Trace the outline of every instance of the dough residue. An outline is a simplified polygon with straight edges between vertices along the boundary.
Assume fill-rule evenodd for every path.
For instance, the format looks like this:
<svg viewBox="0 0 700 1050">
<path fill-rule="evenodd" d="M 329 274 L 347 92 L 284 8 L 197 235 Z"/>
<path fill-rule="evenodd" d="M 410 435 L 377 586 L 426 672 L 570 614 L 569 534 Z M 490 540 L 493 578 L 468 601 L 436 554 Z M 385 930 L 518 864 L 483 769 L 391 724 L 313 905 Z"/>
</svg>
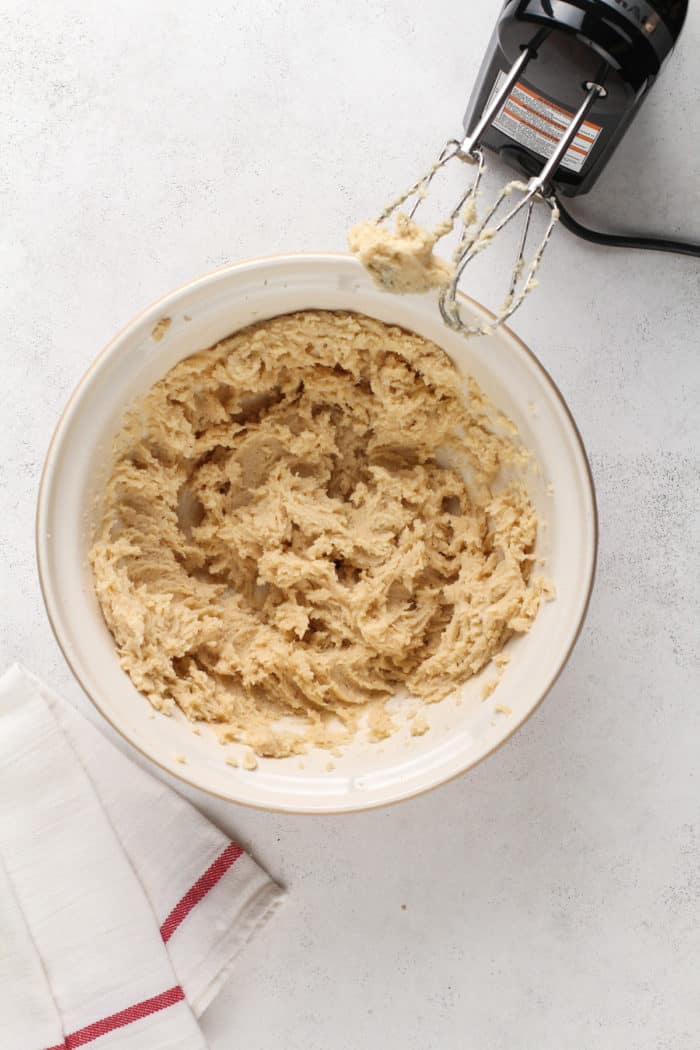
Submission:
<svg viewBox="0 0 700 1050">
<path fill-rule="evenodd" d="M 443 223 L 436 230 L 428 231 L 402 213 L 397 213 L 393 230 L 387 222 L 361 222 L 352 227 L 348 234 L 348 244 L 351 251 L 368 271 L 378 285 L 384 290 L 401 294 L 420 293 L 448 284 L 454 273 L 454 266 L 434 254 L 435 243 L 452 228 L 452 222 Z"/>
<path fill-rule="evenodd" d="M 418 714 L 412 719 L 410 731 L 412 737 L 426 735 L 430 728 L 429 724 L 423 716 Z"/>
<path fill-rule="evenodd" d="M 350 739 L 364 718 L 376 740 L 393 730 L 383 705 L 402 687 L 426 701 L 438 701 L 488 664 L 513 634 L 529 630 L 543 597 L 543 580 L 532 572 L 538 519 L 519 475 L 526 456 L 472 380 L 467 387 L 443 350 L 411 332 L 351 312 L 304 311 L 257 323 L 180 362 L 127 413 L 115 443 L 113 467 L 104 494 L 102 516 L 90 554 L 97 596 L 126 672 L 159 711 L 179 707 L 190 720 L 217 723 L 220 739 L 244 742 L 258 755 L 283 756 L 317 745 L 331 748 Z"/>
<path fill-rule="evenodd" d="M 172 323 L 172 319 L 169 317 L 163 317 L 156 324 L 151 333 L 151 338 L 158 342 L 162 340 Z"/>
<path fill-rule="evenodd" d="M 498 679 L 491 679 L 484 683 L 481 690 L 481 698 L 484 700 L 488 698 L 495 691 L 499 684 Z"/>
</svg>

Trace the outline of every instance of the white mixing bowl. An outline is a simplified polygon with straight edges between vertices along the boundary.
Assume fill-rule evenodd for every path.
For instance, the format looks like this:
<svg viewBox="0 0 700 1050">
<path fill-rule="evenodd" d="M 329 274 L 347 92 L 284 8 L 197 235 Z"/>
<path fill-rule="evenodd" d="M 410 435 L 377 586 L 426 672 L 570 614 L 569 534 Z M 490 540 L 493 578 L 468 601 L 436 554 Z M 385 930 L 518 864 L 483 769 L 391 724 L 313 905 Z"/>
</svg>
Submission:
<svg viewBox="0 0 700 1050">
<path fill-rule="evenodd" d="M 107 720 L 134 746 L 166 770 L 198 788 L 228 800 L 281 811 L 317 813 L 359 810 L 414 796 L 469 769 L 507 740 L 538 706 L 562 670 L 580 632 L 592 588 L 597 546 L 596 508 L 592 480 L 583 445 L 562 396 L 531 352 L 505 327 L 489 337 L 468 340 L 444 327 L 432 297 L 392 297 L 377 290 L 358 263 L 346 256 L 313 254 L 269 258 L 231 266 L 186 285 L 144 311 L 102 352 L 77 387 L 57 427 L 45 464 L 38 501 L 37 542 L 39 572 L 49 618 L 65 657 L 84 690 Z M 557 600 L 543 606 L 529 634 L 509 641 L 510 661 L 495 692 L 485 701 L 480 697 L 484 683 L 495 676 L 487 669 L 442 703 L 425 707 L 430 731 L 412 738 L 406 727 L 380 745 L 355 741 L 328 771 L 329 753 L 317 751 L 304 759 L 260 760 L 256 772 L 231 767 L 224 762 L 225 751 L 208 729 L 198 737 L 184 718 L 156 715 L 122 669 L 95 597 L 86 556 L 114 436 L 126 407 L 181 359 L 256 320 L 304 308 L 351 309 L 412 329 L 442 346 L 462 371 L 473 375 L 495 404 L 513 418 L 542 472 L 530 474 L 530 492 L 544 522 L 538 550 L 547 560 L 546 573 L 556 584 Z M 172 320 L 159 341 L 153 337 L 154 327 L 164 317 Z M 464 309 L 483 320 L 489 316 L 475 304 L 465 301 Z"/>
</svg>

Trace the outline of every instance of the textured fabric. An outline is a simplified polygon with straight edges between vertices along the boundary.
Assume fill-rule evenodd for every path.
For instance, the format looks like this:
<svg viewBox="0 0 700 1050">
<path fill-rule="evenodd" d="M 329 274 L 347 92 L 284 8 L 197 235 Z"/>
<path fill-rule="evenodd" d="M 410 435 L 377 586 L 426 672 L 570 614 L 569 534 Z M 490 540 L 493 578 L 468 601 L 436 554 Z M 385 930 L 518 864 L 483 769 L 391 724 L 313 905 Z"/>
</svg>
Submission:
<svg viewBox="0 0 700 1050">
<path fill-rule="evenodd" d="M 73 1050 L 99 1039 L 99 1050 L 127 1047 L 131 1050 L 203 1050 L 205 1043 L 196 1020 L 220 988 L 235 957 L 280 900 L 281 892 L 255 862 L 178 795 L 131 763 L 77 712 L 26 671 L 14 666 L 0 680 L 0 1045 L 5 1050 Z"/>
</svg>

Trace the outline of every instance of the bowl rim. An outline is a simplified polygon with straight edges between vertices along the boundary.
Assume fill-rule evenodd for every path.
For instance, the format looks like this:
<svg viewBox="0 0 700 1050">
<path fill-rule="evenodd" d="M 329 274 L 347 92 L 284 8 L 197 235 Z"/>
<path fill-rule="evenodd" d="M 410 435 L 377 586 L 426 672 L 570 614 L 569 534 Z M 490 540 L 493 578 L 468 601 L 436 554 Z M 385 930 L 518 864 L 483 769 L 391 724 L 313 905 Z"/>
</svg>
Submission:
<svg viewBox="0 0 700 1050">
<path fill-rule="evenodd" d="M 592 514 L 592 556 L 586 594 L 574 635 L 547 684 L 524 718 L 488 750 L 456 772 L 393 799 L 320 811 L 312 808 L 292 808 L 231 797 L 206 787 L 184 774 L 173 770 L 135 743 L 113 720 L 87 686 L 65 650 L 53 602 L 48 572 L 42 555 L 41 524 L 45 511 L 52 463 L 64 429 L 83 389 L 94 372 L 124 338 L 149 314 L 164 307 L 184 293 L 225 274 L 267 263 L 301 260 L 320 262 L 354 258 L 347 252 L 299 251 L 257 256 L 216 268 L 175 287 L 140 310 L 103 346 L 76 383 L 58 418 L 45 454 L 38 485 L 34 527 L 35 555 L 42 599 L 52 632 L 65 661 L 84 694 L 113 730 L 132 748 L 166 774 L 214 799 L 272 813 L 317 816 L 345 815 L 394 806 L 440 788 L 467 774 L 503 747 L 534 716 L 561 676 L 581 635 L 589 610 L 596 577 L 599 548 L 599 515 L 593 474 L 580 430 L 558 385 L 536 355 L 508 325 L 499 326 L 527 356 L 557 400 L 567 419 L 584 465 Z M 488 319 L 496 321 L 496 316 L 475 299 L 459 291 L 460 299 Z"/>
</svg>

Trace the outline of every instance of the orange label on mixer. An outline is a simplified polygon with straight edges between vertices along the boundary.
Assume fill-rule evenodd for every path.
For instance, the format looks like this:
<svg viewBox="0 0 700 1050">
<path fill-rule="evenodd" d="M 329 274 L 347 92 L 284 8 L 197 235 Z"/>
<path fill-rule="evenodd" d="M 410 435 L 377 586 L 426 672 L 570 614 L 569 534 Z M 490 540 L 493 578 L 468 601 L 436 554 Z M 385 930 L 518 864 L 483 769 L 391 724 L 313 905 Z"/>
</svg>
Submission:
<svg viewBox="0 0 700 1050">
<path fill-rule="evenodd" d="M 514 87 L 493 123 L 494 127 L 511 138 L 546 158 L 552 155 L 558 142 L 571 123 L 574 113 L 563 108 L 518 82 Z M 577 172 L 581 171 L 602 130 L 600 125 L 585 121 L 562 161 L 562 167 Z M 497 92 L 506 76 L 501 72 L 491 97 Z"/>
</svg>

